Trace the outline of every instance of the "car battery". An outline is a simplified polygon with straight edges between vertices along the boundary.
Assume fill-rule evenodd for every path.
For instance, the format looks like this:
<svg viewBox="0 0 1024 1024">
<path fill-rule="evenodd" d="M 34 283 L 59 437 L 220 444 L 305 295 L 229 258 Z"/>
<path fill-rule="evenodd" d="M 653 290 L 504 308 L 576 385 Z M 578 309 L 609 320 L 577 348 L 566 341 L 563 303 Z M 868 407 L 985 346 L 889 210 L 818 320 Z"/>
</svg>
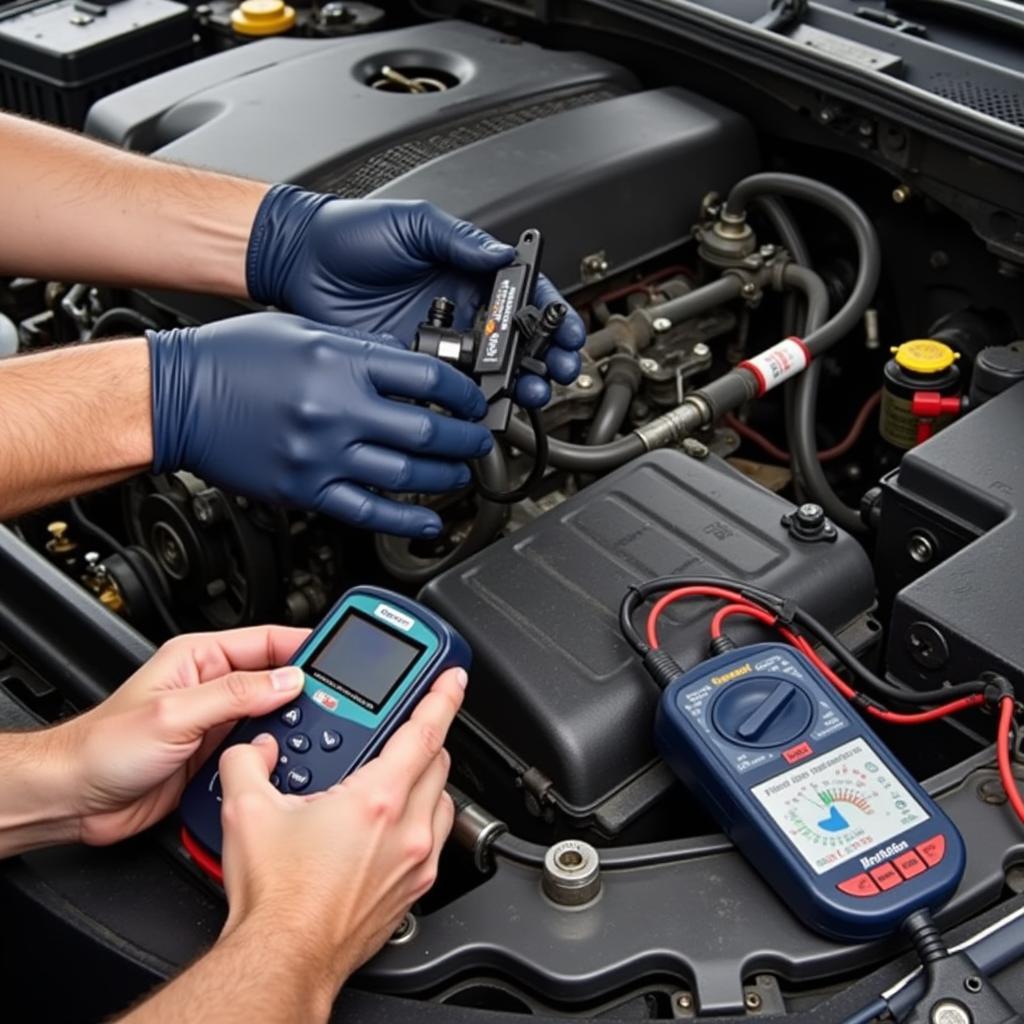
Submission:
<svg viewBox="0 0 1024 1024">
<path fill-rule="evenodd" d="M 68 127 L 81 128 L 90 105 L 100 97 L 191 60 L 196 54 L 191 13 L 187 5 L 169 0 L 62 0 L 16 4 L 0 12 L 0 108 Z"/>
</svg>

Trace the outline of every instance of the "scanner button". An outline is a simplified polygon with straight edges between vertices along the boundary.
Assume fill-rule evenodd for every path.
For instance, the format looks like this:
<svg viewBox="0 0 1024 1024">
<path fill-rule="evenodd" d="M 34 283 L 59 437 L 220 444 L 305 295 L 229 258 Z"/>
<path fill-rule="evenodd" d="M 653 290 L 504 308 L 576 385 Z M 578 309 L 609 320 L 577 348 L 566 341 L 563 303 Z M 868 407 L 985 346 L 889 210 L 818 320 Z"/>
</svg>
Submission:
<svg viewBox="0 0 1024 1024">
<path fill-rule="evenodd" d="M 837 888 L 843 893 L 856 897 L 869 897 L 879 893 L 879 888 L 867 873 L 861 873 L 837 884 Z"/>
<path fill-rule="evenodd" d="M 342 737 L 338 732 L 328 729 L 322 729 L 320 736 L 320 746 L 322 750 L 329 752 L 338 749 L 342 743 Z"/>
<path fill-rule="evenodd" d="M 920 844 L 916 847 L 916 851 L 924 862 L 927 867 L 932 867 L 939 863 L 943 858 L 945 853 L 945 837 L 939 834 Z"/>
<path fill-rule="evenodd" d="M 902 883 L 903 879 L 899 873 L 892 864 L 888 863 L 871 870 L 870 874 L 881 890 L 888 890 Z"/>
<path fill-rule="evenodd" d="M 911 878 L 925 871 L 926 867 L 925 863 L 917 853 L 912 850 L 895 858 L 893 862 L 900 873 L 905 879 Z"/>
<path fill-rule="evenodd" d="M 281 781 L 280 777 L 276 772 L 270 776 L 270 781 L 271 785 L 280 790 L 281 785 Z"/>
<path fill-rule="evenodd" d="M 289 789 L 295 792 L 301 791 L 308 787 L 312 779 L 312 775 L 309 769 L 302 767 L 295 767 L 288 772 L 287 779 Z"/>
<path fill-rule="evenodd" d="M 294 706 L 285 710 L 281 715 L 281 721 L 286 725 L 290 727 L 294 727 L 299 724 L 302 718 L 301 707 Z"/>
<path fill-rule="evenodd" d="M 287 746 L 292 750 L 296 752 L 301 753 L 308 751 L 311 745 L 310 739 L 306 734 L 300 733 L 291 734 L 287 739 Z"/>
</svg>

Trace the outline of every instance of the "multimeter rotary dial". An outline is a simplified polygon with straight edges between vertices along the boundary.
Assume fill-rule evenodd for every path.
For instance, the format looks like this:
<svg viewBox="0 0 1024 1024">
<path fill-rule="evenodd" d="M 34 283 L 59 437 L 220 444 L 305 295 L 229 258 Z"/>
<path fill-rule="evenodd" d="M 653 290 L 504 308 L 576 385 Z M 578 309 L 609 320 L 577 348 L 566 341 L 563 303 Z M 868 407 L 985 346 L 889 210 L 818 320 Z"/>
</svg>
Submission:
<svg viewBox="0 0 1024 1024">
<path fill-rule="evenodd" d="M 792 742 L 806 730 L 811 722 L 814 710 L 811 700 L 803 690 L 779 675 L 763 675 L 728 683 L 714 699 L 711 710 L 711 719 L 718 732 L 731 743 L 757 747 L 783 746 Z"/>
</svg>

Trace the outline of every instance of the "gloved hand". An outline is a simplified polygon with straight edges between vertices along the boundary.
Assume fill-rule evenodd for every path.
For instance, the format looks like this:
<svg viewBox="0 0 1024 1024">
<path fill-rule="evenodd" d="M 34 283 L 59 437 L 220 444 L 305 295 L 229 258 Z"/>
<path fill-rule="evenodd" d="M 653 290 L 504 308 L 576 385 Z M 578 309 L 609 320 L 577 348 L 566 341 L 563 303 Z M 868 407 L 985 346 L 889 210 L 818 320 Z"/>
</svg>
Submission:
<svg viewBox="0 0 1024 1024">
<path fill-rule="evenodd" d="M 212 484 L 270 502 L 312 509 L 372 530 L 408 536 L 436 537 L 442 525 L 438 514 L 425 508 L 385 499 L 366 488 L 413 492 L 442 492 L 468 485 L 471 476 L 465 461 L 488 453 L 494 441 L 488 429 L 472 421 L 487 412 L 484 397 L 471 379 L 435 358 L 402 350 L 388 337 L 371 338 L 356 331 L 326 327 L 288 314 L 264 313 L 234 318 L 199 327 L 147 332 L 151 364 L 154 473 L 186 469 Z M 451 411 L 451 416 L 399 400 L 429 402 Z"/>
<path fill-rule="evenodd" d="M 488 298 L 495 273 L 514 259 L 514 248 L 425 202 L 395 202 L 341 199 L 278 184 L 269 190 L 257 213 L 250 238 L 247 259 L 247 285 L 253 300 L 324 322 L 393 334 L 408 348 L 434 297 L 443 295 L 457 304 L 457 328 L 470 327 L 475 311 Z M 579 316 L 572 310 L 550 345 L 547 362 L 551 378 L 566 385 L 575 379 L 581 367 L 577 351 L 585 342 L 585 328 Z M 524 373 L 517 385 L 517 401 L 525 407 L 541 407 L 550 399 L 550 386 L 538 376 Z M 542 276 L 535 290 L 534 303 L 540 307 L 561 298 L 552 284 Z"/>
</svg>

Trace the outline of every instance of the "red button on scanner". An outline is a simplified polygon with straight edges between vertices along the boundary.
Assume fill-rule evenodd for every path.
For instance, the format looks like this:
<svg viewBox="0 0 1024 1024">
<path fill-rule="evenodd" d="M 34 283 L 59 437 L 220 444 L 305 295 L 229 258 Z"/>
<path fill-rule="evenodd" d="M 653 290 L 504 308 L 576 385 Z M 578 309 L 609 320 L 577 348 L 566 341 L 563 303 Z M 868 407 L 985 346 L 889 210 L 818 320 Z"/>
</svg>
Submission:
<svg viewBox="0 0 1024 1024">
<path fill-rule="evenodd" d="M 945 852 L 945 837 L 939 834 L 922 843 L 917 846 L 916 851 L 929 868 L 934 866 L 940 862 L 944 856 Z"/>
<path fill-rule="evenodd" d="M 856 897 L 869 897 L 879 893 L 879 888 L 867 873 L 861 873 L 837 884 L 837 888 L 848 895 Z"/>
<path fill-rule="evenodd" d="M 899 873 L 892 864 L 888 863 L 871 870 L 870 875 L 882 890 L 888 890 L 902 883 L 903 879 Z"/>
<path fill-rule="evenodd" d="M 925 871 L 926 865 L 919 855 L 915 851 L 910 851 L 895 858 L 893 862 L 901 875 L 906 879 L 911 878 Z"/>
<path fill-rule="evenodd" d="M 809 756 L 813 753 L 812 749 L 807 742 L 803 742 L 787 750 L 783 751 L 782 756 L 787 763 L 793 764 Z"/>
</svg>

